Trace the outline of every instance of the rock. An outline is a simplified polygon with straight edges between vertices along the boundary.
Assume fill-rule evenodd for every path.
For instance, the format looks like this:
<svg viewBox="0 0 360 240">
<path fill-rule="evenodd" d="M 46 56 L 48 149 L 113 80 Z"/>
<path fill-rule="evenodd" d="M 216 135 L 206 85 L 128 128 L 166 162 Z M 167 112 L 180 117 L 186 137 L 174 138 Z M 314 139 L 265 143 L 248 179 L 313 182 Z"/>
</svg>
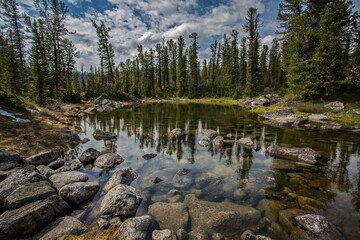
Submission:
<svg viewBox="0 0 360 240">
<path fill-rule="evenodd" d="M 260 148 L 255 142 L 255 138 L 249 137 L 245 137 L 240 139 L 237 141 L 237 145 L 238 144 L 246 148 L 251 149 L 258 150 Z"/>
<path fill-rule="evenodd" d="M 189 215 L 188 207 L 183 203 L 166 203 L 158 202 L 149 206 L 148 212 L 156 221 L 159 225 L 161 229 L 169 229 L 174 232 L 180 229 L 186 229 L 190 220 Z"/>
<path fill-rule="evenodd" d="M 315 208 L 316 209 L 322 209 L 324 208 L 324 204 L 321 202 L 317 200 L 311 198 L 300 196 L 298 198 L 298 202 L 301 208 L 306 210 L 310 210 Z"/>
<path fill-rule="evenodd" d="M 47 198 L 48 197 L 57 194 L 56 190 L 52 188 L 50 183 L 46 181 L 41 181 L 39 182 L 29 183 L 21 186 L 16 189 L 9 195 L 4 199 L 4 204 L 7 210 L 13 210 L 35 201 Z"/>
<path fill-rule="evenodd" d="M 295 220 L 299 226 L 299 232 L 300 232 L 304 235 L 305 239 L 328 240 L 338 240 L 345 239 L 342 235 L 333 224 L 331 224 L 325 217 L 318 215 L 310 214 L 306 214 L 304 215 L 298 216 L 294 218 Z M 303 232 L 301 231 L 304 230 Z"/>
<path fill-rule="evenodd" d="M 327 130 L 338 130 L 342 128 L 342 125 L 338 123 L 332 122 L 328 123 L 327 123 L 321 126 L 320 129 Z"/>
<path fill-rule="evenodd" d="M 19 155 L 18 154 L 2 150 L 0 150 L 0 171 L 5 171 L 13 168 L 19 166 L 22 160 L 22 157 Z"/>
<path fill-rule="evenodd" d="M 230 144 L 231 145 L 235 143 L 235 140 L 224 140 L 224 142 L 223 140 L 224 144 Z"/>
<path fill-rule="evenodd" d="M 85 182 L 89 179 L 88 178 L 87 174 L 78 172 L 60 172 L 62 173 L 57 173 L 51 176 L 49 179 L 52 183 L 53 186 L 58 190 L 59 190 L 64 186 L 71 183 L 78 182 Z"/>
<path fill-rule="evenodd" d="M 179 128 L 177 128 L 173 129 L 170 133 L 171 136 L 182 136 L 186 134 L 184 130 L 183 132 L 183 130 Z"/>
<path fill-rule="evenodd" d="M 276 145 L 274 145 L 267 148 L 267 150 L 270 155 L 280 157 L 286 158 L 292 160 L 298 160 L 305 163 L 310 164 L 316 164 L 318 159 L 322 156 L 321 155 L 315 151 L 309 148 L 287 148 Z"/>
<path fill-rule="evenodd" d="M 294 217 L 302 215 L 309 213 L 308 211 L 300 209 L 284 209 L 286 210 L 281 210 L 279 213 L 279 221 L 282 226 L 287 232 L 291 233 L 296 231 L 295 227 L 293 223 L 294 221 Z"/>
<path fill-rule="evenodd" d="M 79 159 L 81 162 L 87 164 L 92 163 L 102 154 L 99 151 L 93 148 L 89 148 L 83 152 L 79 157 Z"/>
<path fill-rule="evenodd" d="M 255 235 L 252 231 L 248 230 L 244 232 L 241 236 L 241 240 L 273 240 L 270 238 L 265 236 L 259 235 Z"/>
<path fill-rule="evenodd" d="M 115 168 L 117 165 L 121 164 L 124 160 L 121 156 L 115 153 L 108 153 L 102 155 L 96 159 L 94 165 L 100 168 L 104 168 L 109 169 Z"/>
<path fill-rule="evenodd" d="M 334 101 L 334 102 L 329 103 L 323 106 L 326 108 L 328 108 L 334 111 L 335 112 L 344 112 L 348 110 L 344 105 L 342 102 L 338 101 Z"/>
<path fill-rule="evenodd" d="M 97 110 L 95 107 L 91 107 L 89 108 L 84 111 L 84 112 L 88 114 L 95 114 Z"/>
<path fill-rule="evenodd" d="M 317 171 L 318 169 L 319 168 L 315 166 L 310 164 L 300 162 L 296 162 L 288 160 L 278 159 L 274 158 L 276 159 L 273 159 L 270 167 L 273 169 L 289 171 L 292 171 L 300 169 L 303 170 Z"/>
<path fill-rule="evenodd" d="M 174 186 L 174 187 L 181 188 L 185 188 L 190 186 L 193 182 L 193 177 L 190 175 L 187 174 L 190 173 L 190 170 L 186 169 L 181 169 L 183 170 L 179 170 L 174 176 L 172 182 Z"/>
<path fill-rule="evenodd" d="M 201 139 L 198 143 L 201 147 L 208 147 L 209 146 L 211 142 L 210 141 L 207 137 L 205 137 Z"/>
<path fill-rule="evenodd" d="M 69 161 L 65 161 L 64 165 L 56 170 L 55 172 L 57 173 L 69 171 L 73 171 L 78 169 L 82 167 L 82 165 L 79 161 L 75 160 L 71 160 Z"/>
<path fill-rule="evenodd" d="M 29 237 L 31 236 L 46 226 L 54 219 L 60 216 L 65 215 L 70 209 L 66 202 L 56 195 L 53 195 L 44 200 L 40 200 L 26 205 L 22 207 L 15 210 L 3 212 L 0 216 L 0 235 L 2 239 L 20 238 Z"/>
<path fill-rule="evenodd" d="M 115 172 L 108 181 L 104 187 L 104 190 L 107 191 L 120 184 L 130 185 L 136 178 L 137 180 L 138 175 L 133 169 L 129 167 L 126 167 L 122 169 Z"/>
<path fill-rule="evenodd" d="M 77 236 L 82 234 L 86 232 L 87 229 L 86 229 L 85 225 L 76 218 L 68 216 L 64 217 L 62 217 L 51 223 L 46 227 L 38 233 L 35 235 L 34 239 L 45 240 L 50 240 L 57 239 L 65 235 L 75 235 Z"/>
<path fill-rule="evenodd" d="M 57 160 L 52 162 L 47 165 L 49 167 L 54 170 L 55 170 L 61 167 L 65 164 L 65 160 L 63 159 L 59 159 Z"/>
<path fill-rule="evenodd" d="M 47 152 L 43 152 L 32 156 L 25 159 L 23 163 L 35 165 L 36 166 L 43 165 L 47 165 L 52 162 L 58 159 L 58 152 L 54 151 L 49 151 Z"/>
<path fill-rule="evenodd" d="M 220 136 L 218 136 L 213 139 L 213 144 L 216 146 L 221 147 L 224 143 L 224 137 Z"/>
<path fill-rule="evenodd" d="M 154 177 L 156 178 L 152 179 L 152 182 L 156 184 L 157 184 L 163 181 L 164 180 L 158 177 Z"/>
<path fill-rule="evenodd" d="M 213 240 L 211 236 L 205 231 L 200 227 L 197 228 L 189 233 L 189 239 L 192 240 Z"/>
<path fill-rule="evenodd" d="M 142 197 L 139 191 L 132 187 L 126 185 L 120 184 L 113 188 L 106 194 L 101 203 L 100 212 L 104 215 L 117 216 L 121 218 L 121 220 L 125 220 L 127 218 L 135 216 L 138 207 L 142 201 Z"/>
<path fill-rule="evenodd" d="M 76 142 L 81 141 L 80 137 L 76 134 L 71 134 L 73 135 L 62 135 L 61 138 L 63 141 L 74 142 Z"/>
<path fill-rule="evenodd" d="M 214 232 L 223 234 L 225 236 L 235 232 L 248 230 L 247 229 L 252 226 L 256 226 L 261 217 L 260 211 L 250 207 L 244 206 L 229 202 L 210 202 L 198 200 L 194 195 L 186 195 L 184 202 L 187 206 L 189 210 L 192 226 L 193 229 L 199 227 L 205 231 L 210 230 Z"/>
<path fill-rule="evenodd" d="M 158 155 L 156 154 L 152 153 L 150 154 L 146 154 L 142 156 L 145 160 L 149 160 L 156 157 Z"/>
<path fill-rule="evenodd" d="M 55 171 L 49 167 L 44 165 L 40 165 L 35 168 L 39 171 L 39 173 L 48 178 L 55 173 Z"/>
<path fill-rule="evenodd" d="M 176 236 L 177 240 L 188 240 L 189 238 L 189 236 L 187 232 L 183 229 L 179 229 L 176 233 Z"/>
<path fill-rule="evenodd" d="M 206 172 L 196 176 L 195 183 L 197 188 L 202 189 L 214 183 L 218 180 L 218 176 L 215 174 L 210 172 Z"/>
<path fill-rule="evenodd" d="M 152 240 L 172 240 L 172 233 L 169 229 L 165 229 L 163 230 L 154 230 L 152 233 Z"/>
<path fill-rule="evenodd" d="M 98 224 L 100 230 L 104 230 L 109 228 L 111 226 L 110 221 L 110 216 L 106 215 L 102 215 L 102 217 L 101 215 L 97 221 L 97 225 Z"/>
<path fill-rule="evenodd" d="M 277 200 L 269 199 L 264 199 L 260 201 L 257 206 L 256 209 L 258 209 L 264 217 L 268 218 L 270 221 L 275 222 L 276 222 L 279 216 L 279 213 L 280 211 L 285 209 L 286 207 L 284 204 Z"/>
<path fill-rule="evenodd" d="M 318 122 L 330 121 L 330 117 L 327 116 L 323 114 L 312 114 L 308 117 L 309 119 L 309 121 Z"/>
<path fill-rule="evenodd" d="M 85 138 L 82 140 L 82 144 L 84 144 L 90 141 L 90 139 L 89 138 Z"/>
<path fill-rule="evenodd" d="M 90 200 L 93 198 L 100 188 L 100 184 L 96 182 L 73 182 L 75 183 L 70 183 L 62 187 L 59 191 L 59 195 L 66 201 L 71 204 L 79 204 L 85 201 Z"/>
<path fill-rule="evenodd" d="M 213 139 L 218 136 L 219 136 L 219 133 L 217 131 L 210 129 L 203 129 L 201 130 L 202 134 L 203 134 L 208 137 L 208 138 Z"/>
<path fill-rule="evenodd" d="M 119 229 L 119 233 L 118 238 L 120 240 L 144 240 L 151 239 L 152 237 L 152 232 L 157 229 L 158 229 L 158 227 L 155 221 L 148 215 L 144 215 L 144 216 L 132 218 L 128 219 L 122 223 Z"/>
<path fill-rule="evenodd" d="M 98 140 L 101 139 L 112 139 L 117 137 L 117 135 L 115 133 L 106 131 L 102 131 L 98 129 L 96 129 L 93 133 L 94 138 Z"/>
<path fill-rule="evenodd" d="M 179 170 L 176 174 L 180 176 L 184 176 L 190 173 L 191 171 L 188 169 L 182 168 L 184 169 Z"/>
<path fill-rule="evenodd" d="M 266 112 L 265 114 L 261 114 L 257 117 L 261 120 L 265 120 L 265 123 L 268 123 L 272 125 L 276 125 L 282 127 L 298 126 L 303 125 L 308 123 L 308 118 L 305 118 L 301 116 L 295 114 L 292 109 L 283 109 L 278 111 L 272 112 Z"/>
<path fill-rule="evenodd" d="M 246 106 L 248 108 L 254 109 L 259 108 L 264 108 L 262 107 L 270 106 L 270 100 L 264 97 L 260 97 L 258 98 L 253 100 L 249 103 L 250 100 L 248 100 L 246 104 L 243 105 Z"/>
<path fill-rule="evenodd" d="M 0 171 L 0 182 L 1 182 L 6 179 L 9 174 L 10 174 L 10 172 L 4 171 Z"/>
<path fill-rule="evenodd" d="M 230 133 L 225 136 L 227 139 L 232 139 L 233 137 L 234 136 Z"/>
<path fill-rule="evenodd" d="M 360 115 L 360 109 L 352 109 L 354 110 L 349 110 L 348 113 L 351 113 Z"/>
<path fill-rule="evenodd" d="M 29 183 L 43 181 L 47 181 L 48 179 L 44 176 L 35 171 L 35 166 L 31 165 L 19 170 L 12 171 L 8 177 L 0 183 L 0 202 L 15 190 L 18 186 L 23 185 Z"/>
</svg>

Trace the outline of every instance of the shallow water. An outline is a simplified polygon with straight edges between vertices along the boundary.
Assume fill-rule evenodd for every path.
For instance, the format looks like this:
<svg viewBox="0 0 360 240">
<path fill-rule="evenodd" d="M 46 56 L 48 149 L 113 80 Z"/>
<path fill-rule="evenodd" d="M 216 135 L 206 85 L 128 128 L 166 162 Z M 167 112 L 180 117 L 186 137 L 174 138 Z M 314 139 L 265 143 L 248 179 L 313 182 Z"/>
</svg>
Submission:
<svg viewBox="0 0 360 240">
<path fill-rule="evenodd" d="M 294 129 L 281 129 L 263 124 L 257 120 L 257 115 L 249 112 L 238 106 L 224 106 L 218 105 L 163 103 L 124 108 L 112 112 L 85 116 L 79 120 L 84 133 L 80 134 L 81 138 L 90 138 L 90 142 L 78 146 L 67 151 L 68 158 L 76 158 L 85 150 L 90 147 L 100 150 L 111 150 L 121 155 L 126 160 L 114 170 L 103 172 L 96 167 L 86 166 L 79 170 L 90 174 L 90 180 L 98 181 L 103 187 L 114 171 L 130 165 L 140 175 L 131 185 L 143 192 L 144 199 L 136 215 L 146 214 L 149 205 L 155 202 L 183 201 L 185 194 L 194 193 L 202 200 L 217 202 L 228 201 L 256 208 L 262 199 L 278 199 L 287 208 L 300 208 L 297 197 L 302 196 L 320 201 L 323 205 L 322 209 L 311 208 L 312 212 L 325 216 L 334 224 L 347 239 L 360 239 L 360 135 L 349 130 L 333 131 Z M 318 172 L 294 168 L 292 162 L 268 156 L 265 150 L 270 144 L 278 144 L 288 147 L 309 147 L 317 151 L 324 157 Z M 223 136 L 231 132 L 233 140 L 252 135 L 261 147 L 259 151 L 245 149 L 235 144 L 225 144 L 220 150 L 213 147 L 200 147 L 197 143 L 203 136 L 200 130 L 204 128 L 215 129 Z M 119 136 L 113 141 L 96 140 L 91 136 L 95 129 L 115 132 Z M 105 193 L 100 190 L 90 205 L 81 215 L 81 219 L 89 224 L 97 202 Z M 173 184 L 173 176 L 183 167 L 192 171 L 185 177 L 190 181 L 182 187 Z M 277 238 L 287 238 L 287 235 L 274 231 L 268 224 L 259 228 L 259 233 Z M 182 137 L 170 137 L 169 132 L 176 127 L 183 129 L 188 133 Z M 141 157 L 147 153 L 157 153 L 157 157 L 146 161 Z M 155 185 L 150 180 L 160 176 L 164 181 Z M 220 184 L 213 184 L 218 180 L 222 180 Z M 242 232 L 233 234 L 238 236 Z"/>
</svg>

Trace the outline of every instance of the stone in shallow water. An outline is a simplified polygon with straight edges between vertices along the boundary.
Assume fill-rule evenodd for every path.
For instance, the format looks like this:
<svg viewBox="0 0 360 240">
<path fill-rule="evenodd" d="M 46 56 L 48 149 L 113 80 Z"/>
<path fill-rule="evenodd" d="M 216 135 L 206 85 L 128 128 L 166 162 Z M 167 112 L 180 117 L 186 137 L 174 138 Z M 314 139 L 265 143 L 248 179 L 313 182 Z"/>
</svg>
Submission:
<svg viewBox="0 0 360 240">
<path fill-rule="evenodd" d="M 219 136 L 219 133 L 217 131 L 210 129 L 203 129 L 201 130 L 202 134 L 203 134 L 208 137 L 208 138 L 213 139 L 218 136 Z"/>
<path fill-rule="evenodd" d="M 117 137 L 117 135 L 115 133 L 106 131 L 102 131 L 98 129 L 96 129 L 93 133 L 94 138 L 97 139 L 112 139 Z"/>
<path fill-rule="evenodd" d="M 222 146 L 224 143 L 224 137 L 222 136 L 218 136 L 213 139 L 213 144 L 217 147 L 222 147 Z"/>
<path fill-rule="evenodd" d="M 183 132 L 183 130 L 179 128 L 177 128 L 173 129 L 170 133 L 170 136 L 182 136 L 186 134 L 184 130 Z"/>
<path fill-rule="evenodd" d="M 158 154 L 151 153 L 150 154 L 146 154 L 142 156 L 145 160 L 149 160 L 156 157 L 157 155 Z"/>
<path fill-rule="evenodd" d="M 204 137 L 198 142 L 199 146 L 204 147 L 205 147 L 209 146 L 211 142 L 210 141 L 207 137 Z"/>
<path fill-rule="evenodd" d="M 130 185 L 138 176 L 138 175 L 133 169 L 129 167 L 126 167 L 122 169 L 115 172 L 108 181 L 104 187 L 104 190 L 107 191 L 120 184 Z"/>
<path fill-rule="evenodd" d="M 165 230 L 154 230 L 152 233 L 152 240 L 172 240 L 172 234 L 171 230 L 167 229 L 163 229 Z"/>
<path fill-rule="evenodd" d="M 275 156 L 282 157 L 290 159 L 295 159 L 305 163 L 312 164 L 316 164 L 318 159 L 322 156 L 321 155 L 315 151 L 309 148 L 289 148 L 283 147 L 276 145 L 274 145 L 267 148 L 267 150 L 271 156 Z"/>
<path fill-rule="evenodd" d="M 260 114 L 258 117 L 259 120 L 265 120 L 264 124 L 265 123 L 269 123 L 268 124 L 277 126 L 282 127 L 298 126 L 303 125 L 308 123 L 308 118 L 305 118 L 294 113 L 292 109 L 283 109 L 273 112 L 267 112 L 264 114 Z"/>
<path fill-rule="evenodd" d="M 238 144 L 246 148 L 257 150 L 259 149 L 259 147 L 255 142 L 255 138 L 249 137 L 245 137 L 240 139 L 237 141 L 237 145 Z"/>
<path fill-rule="evenodd" d="M 152 232 L 157 229 L 159 229 L 155 221 L 148 215 L 145 215 L 140 217 L 136 217 L 128 219 L 122 223 L 119 229 L 119 232 L 118 239 L 124 240 L 126 239 L 133 240 L 148 239 L 152 239 Z"/>
<path fill-rule="evenodd" d="M 85 182 L 89 179 L 88 178 L 87 174 L 78 172 L 60 172 L 62 173 L 57 173 L 51 176 L 49 179 L 52 183 L 54 187 L 58 190 L 59 190 L 64 186 L 70 183 L 79 182 Z"/>
<path fill-rule="evenodd" d="M 59 190 L 59 194 L 63 199 L 69 203 L 74 204 L 79 204 L 85 201 L 90 200 L 93 198 L 100 188 L 100 184 L 96 182 L 74 182 L 76 183 L 71 183 L 64 186 Z"/>
<path fill-rule="evenodd" d="M 156 184 L 161 182 L 164 180 L 158 177 L 157 177 L 153 179 L 152 178 L 152 182 Z"/>
<path fill-rule="evenodd" d="M 252 231 L 248 230 L 244 232 L 241 236 L 241 240 L 273 240 L 270 238 L 265 236 L 259 235 L 254 234 Z"/>
<path fill-rule="evenodd" d="M 190 170 L 186 169 L 182 169 L 177 172 L 173 178 L 172 182 L 174 186 L 174 187 L 181 188 L 186 188 L 190 186 L 193 182 L 194 179 L 193 178 L 192 174 L 188 174 L 190 173 Z"/>
<path fill-rule="evenodd" d="M 115 153 L 107 153 L 102 155 L 96 159 L 94 165 L 100 168 L 104 168 L 109 169 L 115 168 L 115 167 L 125 161 L 124 160 L 120 155 L 119 155 Z"/>
<path fill-rule="evenodd" d="M 258 209 L 264 217 L 268 218 L 270 221 L 275 222 L 276 222 L 279 216 L 279 213 L 280 211 L 285 209 L 286 207 L 284 204 L 277 200 L 269 199 L 264 199 L 260 201 L 257 206 L 256 209 Z"/>
<path fill-rule="evenodd" d="M 89 148 L 83 152 L 79 157 L 79 160 L 85 164 L 92 163 L 102 154 L 100 152 L 93 148 Z"/>
</svg>

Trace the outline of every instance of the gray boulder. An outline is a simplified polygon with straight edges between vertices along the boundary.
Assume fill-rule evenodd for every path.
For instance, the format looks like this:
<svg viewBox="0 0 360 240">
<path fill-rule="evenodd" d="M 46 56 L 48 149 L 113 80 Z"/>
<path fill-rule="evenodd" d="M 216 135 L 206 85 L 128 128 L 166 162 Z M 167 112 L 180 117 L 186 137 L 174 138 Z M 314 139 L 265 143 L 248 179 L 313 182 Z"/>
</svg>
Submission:
<svg viewBox="0 0 360 240">
<path fill-rule="evenodd" d="M 1 182 L 7 178 L 7 177 L 10 173 L 11 172 L 5 171 L 0 171 L 0 182 Z"/>
<path fill-rule="evenodd" d="M 98 140 L 99 139 L 112 139 L 117 137 L 117 135 L 115 133 L 106 131 L 102 131 L 98 129 L 96 129 L 93 134 L 94 138 Z"/>
<path fill-rule="evenodd" d="M 143 199 L 139 191 L 132 187 L 126 185 L 120 184 L 113 188 L 106 194 L 101 203 L 100 212 L 104 215 L 117 216 L 124 220 L 135 215 L 138 207 L 141 203 Z"/>
<path fill-rule="evenodd" d="M 220 135 L 217 131 L 210 129 L 203 129 L 201 130 L 202 134 L 203 134 L 208 137 L 208 138 L 213 139 L 218 136 Z"/>
<path fill-rule="evenodd" d="M 237 141 L 237 145 L 238 144 L 246 148 L 251 149 L 258 150 L 259 148 L 259 146 L 254 142 L 255 138 L 249 137 L 245 137 L 240 139 Z"/>
<path fill-rule="evenodd" d="M 58 190 L 59 190 L 64 186 L 70 183 L 79 182 L 85 182 L 89 179 L 88 178 L 87 174 L 78 172 L 60 172 L 62 173 L 57 173 L 51 176 L 49 179 L 54 187 Z"/>
<path fill-rule="evenodd" d="M 96 159 L 94 165 L 100 168 L 104 168 L 109 169 L 115 168 L 117 165 L 121 164 L 124 160 L 121 156 L 115 153 L 108 153 L 100 156 Z"/>
<path fill-rule="evenodd" d="M 83 111 L 86 113 L 89 114 L 95 114 L 97 110 L 95 107 L 91 107 Z"/>
<path fill-rule="evenodd" d="M 315 151 L 309 148 L 289 148 L 283 147 L 276 145 L 274 145 L 267 148 L 267 150 L 270 155 L 274 156 L 281 157 L 292 160 L 297 160 L 304 163 L 311 164 L 316 164 L 318 159 L 322 156 L 321 155 Z"/>
<path fill-rule="evenodd" d="M 84 138 L 81 143 L 84 144 L 90 141 L 90 139 L 88 138 Z"/>
<path fill-rule="evenodd" d="M 142 156 L 145 160 L 149 160 L 156 157 L 158 155 L 154 153 L 149 153 L 151 154 L 146 154 Z"/>
<path fill-rule="evenodd" d="M 324 124 L 321 126 L 320 125 L 320 129 L 325 130 L 338 130 L 342 128 L 342 125 L 338 123 L 332 122 Z"/>
<path fill-rule="evenodd" d="M 67 203 L 58 196 L 57 195 L 53 195 L 44 200 L 40 200 L 26 205 L 20 208 L 10 211 L 3 212 L 0 216 L 0 233 L 1 239 L 23 238 L 31 236 L 48 225 L 52 220 L 56 218 L 66 214 L 70 209 Z"/>
<path fill-rule="evenodd" d="M 354 110 L 349 110 L 348 113 L 351 113 L 360 115 L 360 109 L 352 109 Z"/>
<path fill-rule="evenodd" d="M 187 174 L 191 171 L 188 170 L 188 171 L 185 175 L 183 170 L 179 170 L 174 176 L 172 180 L 173 186 L 177 188 L 186 188 L 193 184 L 193 180 L 194 182 L 193 175 L 191 174 Z M 185 170 L 187 170 L 186 168 Z"/>
<path fill-rule="evenodd" d="M 269 99 L 265 97 L 260 97 L 255 99 L 249 98 L 247 98 L 244 103 L 244 106 L 247 108 L 254 109 L 258 108 L 262 108 L 270 105 L 270 103 L 271 103 Z"/>
<path fill-rule="evenodd" d="M 65 235 L 75 235 L 77 236 L 82 234 L 86 232 L 87 229 L 86 229 L 85 225 L 76 218 L 68 216 L 64 216 L 66 217 L 62 217 L 51 223 L 38 233 L 35 235 L 34 239 L 45 240 L 50 240 L 57 239 Z"/>
<path fill-rule="evenodd" d="M 73 171 L 78 169 L 82 167 L 82 165 L 79 161 L 75 160 L 68 160 L 70 161 L 65 161 L 64 165 L 61 167 L 55 170 L 56 173 L 64 172 L 69 171 Z"/>
<path fill-rule="evenodd" d="M 55 171 L 49 167 L 44 165 L 40 165 L 35 168 L 39 171 L 39 173 L 48 178 L 55 173 Z"/>
<path fill-rule="evenodd" d="M 270 238 L 265 236 L 259 235 L 254 234 L 252 231 L 248 230 L 244 232 L 241 236 L 241 240 L 273 240 Z"/>
<path fill-rule="evenodd" d="M 19 187 L 15 190 L 8 196 L 4 199 L 4 204 L 7 210 L 13 210 L 35 201 L 47 198 L 48 197 L 57 194 L 57 191 L 53 188 L 52 187 L 50 183 L 46 181 L 39 181 L 41 182 L 30 183 L 23 185 Z"/>
<path fill-rule="evenodd" d="M 326 108 L 328 108 L 335 112 L 344 112 L 348 110 L 348 108 L 346 108 L 342 102 L 338 101 L 333 101 L 335 102 L 331 102 L 323 106 Z"/>
<path fill-rule="evenodd" d="M 177 128 L 173 129 L 170 133 L 171 136 L 181 136 L 185 135 L 185 131 L 183 131 L 183 130 L 179 128 Z"/>
<path fill-rule="evenodd" d="M 20 165 L 22 158 L 21 156 L 15 153 L 10 152 L 2 150 L 0 150 L 0 171 L 3 171 L 11 169 Z"/>
<path fill-rule="evenodd" d="M 209 146 L 211 142 L 210 141 L 207 137 L 203 137 L 198 143 L 201 147 L 208 147 Z"/>
<path fill-rule="evenodd" d="M 122 169 L 115 172 L 108 181 L 104 187 L 104 190 L 107 191 L 120 184 L 130 185 L 138 176 L 138 175 L 133 169 L 129 167 L 126 167 Z"/>
<path fill-rule="evenodd" d="M 92 163 L 102 154 L 99 151 L 93 148 L 89 148 L 83 152 L 79 157 L 79 160 L 84 163 L 87 164 Z"/>
<path fill-rule="evenodd" d="M 74 204 L 79 204 L 85 201 L 90 200 L 93 198 L 100 188 L 100 184 L 96 182 L 73 182 L 75 183 L 70 183 L 64 186 L 59 190 L 59 194 L 63 199 L 69 203 Z"/>
<path fill-rule="evenodd" d="M 188 207 L 183 203 L 166 203 L 158 202 L 149 206 L 148 212 L 156 221 L 159 225 L 161 229 L 169 229 L 174 232 L 180 229 L 187 229 L 190 218 Z"/>
<path fill-rule="evenodd" d="M 148 240 L 152 239 L 152 234 L 153 230 L 159 229 L 155 221 L 148 215 L 144 215 L 144 216 L 132 218 L 128 219 L 122 223 L 119 229 L 119 233 L 118 238 L 120 240 Z"/>
<path fill-rule="evenodd" d="M 55 170 L 61 167 L 65 164 L 65 160 L 63 159 L 59 159 L 57 160 L 52 162 L 47 165 L 49 167 L 54 170 Z"/>
<path fill-rule="evenodd" d="M 172 240 L 173 238 L 172 239 L 172 234 L 171 230 L 167 229 L 163 229 L 165 230 L 154 230 L 152 233 L 152 240 Z"/>
<path fill-rule="evenodd" d="M 224 143 L 224 137 L 222 136 L 216 136 L 213 140 L 213 144 L 217 147 L 222 147 L 222 146 Z"/>
<path fill-rule="evenodd" d="M 61 138 L 63 141 L 73 142 L 77 142 L 81 141 L 80 137 L 76 134 L 71 134 L 73 135 L 62 135 Z"/>
<path fill-rule="evenodd" d="M 308 118 L 305 118 L 294 113 L 292 109 L 283 109 L 278 111 L 272 112 L 267 112 L 258 116 L 259 120 L 263 120 L 265 121 L 263 122 L 268 124 L 282 127 L 299 126 L 303 125 L 308 123 Z"/>
<path fill-rule="evenodd" d="M 47 165 L 52 162 L 58 159 L 59 155 L 58 156 L 58 152 L 54 151 L 46 151 L 48 152 L 43 152 L 32 156 L 25 159 L 23 163 L 35 165 L 36 166 L 43 165 Z"/>
<path fill-rule="evenodd" d="M 309 121 L 316 122 L 323 122 L 330 121 L 330 117 L 327 116 L 323 114 L 312 114 L 308 117 L 309 119 Z"/>
</svg>

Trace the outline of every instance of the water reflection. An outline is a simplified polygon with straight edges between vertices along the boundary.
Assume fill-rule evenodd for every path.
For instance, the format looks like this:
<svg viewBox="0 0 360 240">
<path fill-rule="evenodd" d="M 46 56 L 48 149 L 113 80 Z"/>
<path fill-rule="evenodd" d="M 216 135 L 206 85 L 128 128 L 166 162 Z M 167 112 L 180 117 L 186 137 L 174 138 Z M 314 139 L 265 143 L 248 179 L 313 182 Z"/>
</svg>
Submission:
<svg viewBox="0 0 360 240">
<path fill-rule="evenodd" d="M 359 217 L 360 203 L 360 161 L 359 157 L 360 135 L 345 131 L 340 132 L 330 131 L 291 129 L 281 129 L 259 123 L 256 115 L 236 106 L 228 106 L 193 104 L 149 104 L 141 106 L 120 109 L 111 113 L 84 116 L 80 123 L 85 132 L 80 136 L 92 139 L 89 143 L 72 148 L 68 151 L 68 157 L 74 159 L 85 150 L 90 147 L 103 151 L 118 152 L 126 161 L 117 168 L 128 166 L 134 168 L 140 176 L 131 185 L 143 191 L 146 197 L 138 214 L 146 213 L 148 205 L 157 201 L 182 201 L 186 193 L 195 193 L 201 199 L 211 201 L 229 201 L 254 207 L 261 205 L 263 199 L 271 200 L 272 205 L 276 202 L 288 208 L 299 208 L 324 215 L 332 221 L 348 239 L 360 239 Z M 299 168 L 293 162 L 282 159 L 274 159 L 266 154 L 266 149 L 271 143 L 289 147 L 310 147 L 318 152 L 324 157 L 318 170 Z M 201 129 L 213 129 L 218 131 L 224 136 L 231 132 L 233 140 L 249 136 L 255 137 L 260 150 L 246 149 L 236 144 L 227 143 L 220 149 L 211 146 L 203 149 L 196 143 L 203 137 Z M 115 141 L 95 141 L 91 135 L 95 129 L 115 132 L 118 136 Z M 114 171 L 104 172 L 96 168 L 92 169 L 87 167 L 81 170 L 90 174 L 103 185 Z M 192 170 L 187 184 L 183 186 L 178 184 L 174 178 L 175 173 L 184 167 Z M 275 238 L 286 238 L 281 229 L 277 232 L 272 228 L 263 227 L 261 231 Z M 186 130 L 186 135 L 179 137 L 170 136 L 170 131 L 177 127 Z M 146 153 L 158 153 L 157 157 L 147 161 L 141 157 Z M 156 185 L 150 181 L 155 177 L 161 177 L 164 181 Z M 274 207 L 274 223 L 278 223 L 278 207 Z M 340 221 L 338 216 L 343 216 L 346 222 Z M 214 184 L 217 180 L 221 180 L 221 184 Z"/>
</svg>

